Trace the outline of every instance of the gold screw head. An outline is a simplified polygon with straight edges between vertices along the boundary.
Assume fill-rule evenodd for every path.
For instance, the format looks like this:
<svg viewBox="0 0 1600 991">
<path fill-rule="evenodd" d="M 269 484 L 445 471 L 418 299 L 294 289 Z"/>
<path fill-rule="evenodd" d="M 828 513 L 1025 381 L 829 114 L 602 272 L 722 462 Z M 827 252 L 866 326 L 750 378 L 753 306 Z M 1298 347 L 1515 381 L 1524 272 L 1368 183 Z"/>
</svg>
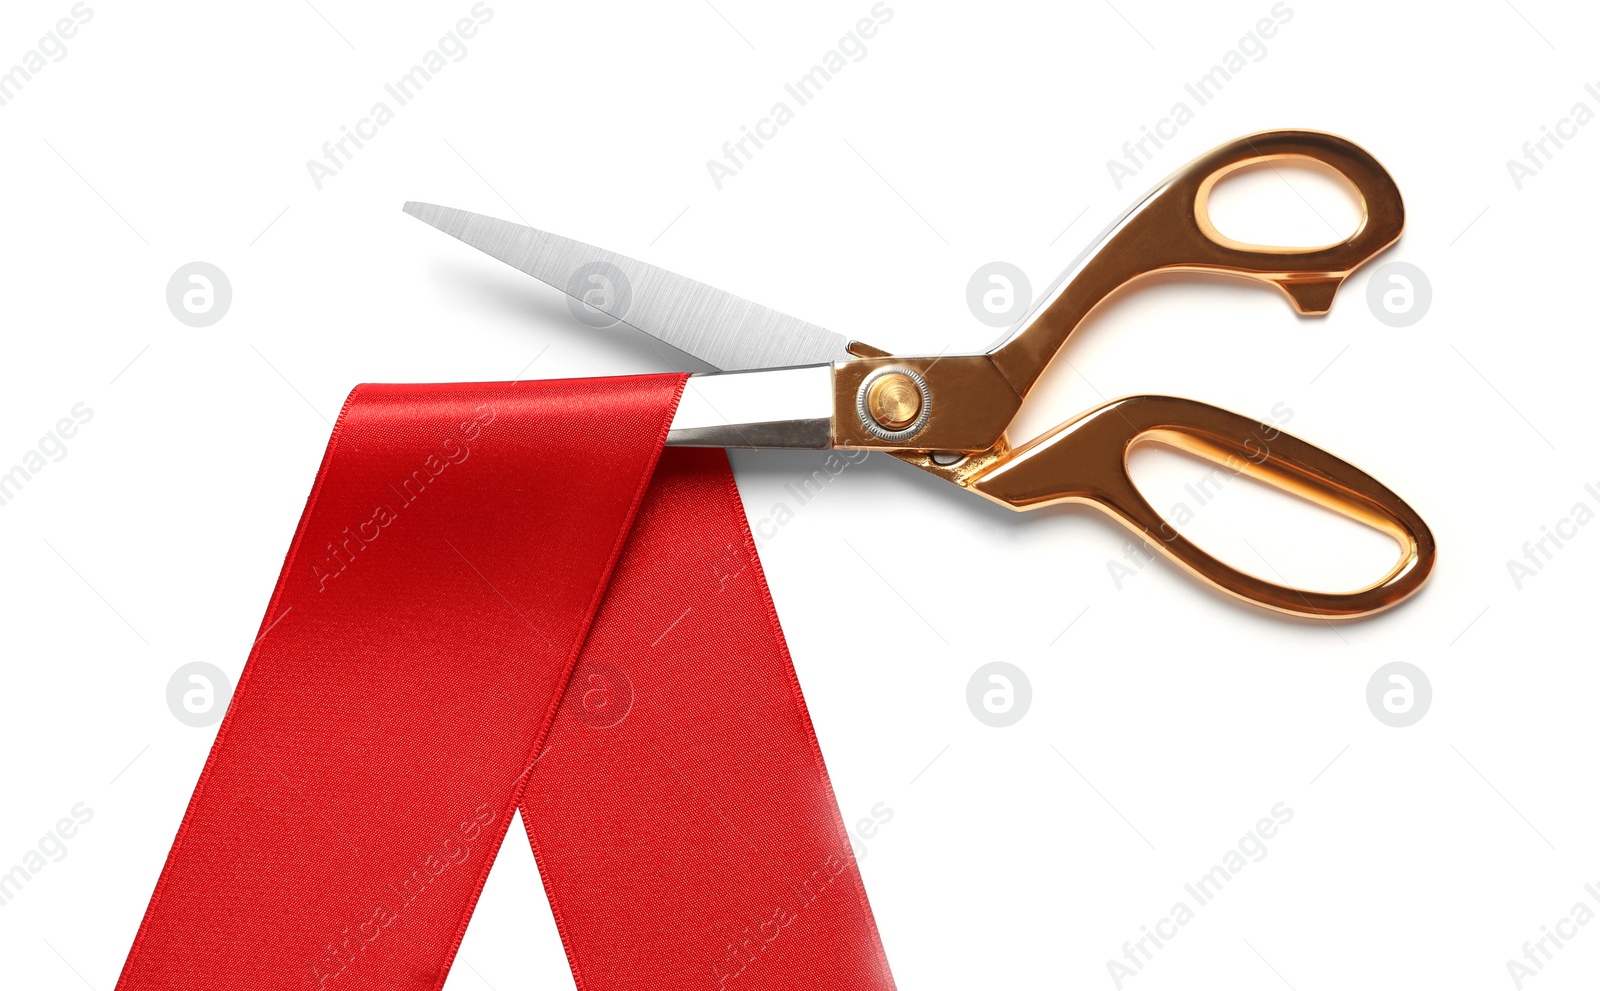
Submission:
<svg viewBox="0 0 1600 991">
<path fill-rule="evenodd" d="M 895 431 L 902 430 L 914 423 L 922 412 L 923 401 L 921 391 L 916 383 L 906 374 L 896 372 L 880 376 L 871 383 L 866 398 L 868 411 L 876 422 L 888 430 Z"/>
</svg>

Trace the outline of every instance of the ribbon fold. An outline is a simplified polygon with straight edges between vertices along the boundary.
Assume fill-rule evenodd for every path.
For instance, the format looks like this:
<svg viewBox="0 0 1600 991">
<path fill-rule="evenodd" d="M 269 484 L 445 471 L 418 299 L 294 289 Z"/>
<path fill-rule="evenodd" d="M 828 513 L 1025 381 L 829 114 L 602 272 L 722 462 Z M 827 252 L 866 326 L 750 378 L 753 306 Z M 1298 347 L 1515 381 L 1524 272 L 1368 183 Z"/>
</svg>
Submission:
<svg viewBox="0 0 1600 991">
<path fill-rule="evenodd" d="M 118 989 L 434 989 L 441 988 L 495 854 L 519 805 L 578 989 L 854 989 L 890 991 L 893 982 L 723 451 L 662 449 L 683 375 L 515 383 L 357 387 L 342 410 L 256 641 L 125 964 Z"/>
</svg>

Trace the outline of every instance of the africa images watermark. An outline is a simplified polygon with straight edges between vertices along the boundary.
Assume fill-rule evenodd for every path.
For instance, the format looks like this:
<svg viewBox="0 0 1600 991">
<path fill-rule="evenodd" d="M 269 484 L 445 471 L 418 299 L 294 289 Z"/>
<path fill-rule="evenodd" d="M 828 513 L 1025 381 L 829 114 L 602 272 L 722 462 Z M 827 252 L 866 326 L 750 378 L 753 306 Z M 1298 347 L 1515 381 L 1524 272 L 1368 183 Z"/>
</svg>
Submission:
<svg viewBox="0 0 1600 991">
<path fill-rule="evenodd" d="M 794 101 L 794 108 L 785 100 L 778 101 L 752 126 L 741 125 L 739 138 L 722 144 L 723 160 L 707 159 L 706 168 L 716 190 L 720 192 L 726 181 L 740 172 L 753 160 L 755 152 L 765 147 L 765 142 L 776 138 L 780 128 L 790 123 L 796 116 L 796 108 L 805 106 L 821 92 L 823 88 L 851 62 L 861 62 L 868 54 L 867 40 L 874 38 L 882 26 L 894 18 L 894 10 L 881 0 L 870 9 L 871 17 L 863 17 L 807 72 L 794 81 L 784 84 L 785 94 Z"/>
<path fill-rule="evenodd" d="M 456 436 L 447 436 L 436 451 L 427 452 L 419 466 L 406 477 L 388 485 L 389 495 L 377 503 L 369 518 L 352 527 L 347 526 L 326 542 L 323 555 L 311 561 L 311 571 L 319 592 L 326 591 L 331 581 L 341 576 L 358 560 L 361 553 L 380 539 L 385 530 L 401 518 L 401 513 L 420 498 L 425 490 L 442 476 L 451 465 L 458 465 L 467 460 L 484 427 L 493 422 L 496 410 L 488 404 L 480 404 L 475 409 L 476 416 L 459 424 Z"/>
<path fill-rule="evenodd" d="M 725 988 L 760 960 L 768 950 L 849 866 L 852 854 L 858 862 L 866 853 L 866 844 L 878 835 L 882 827 L 894 818 L 895 810 L 881 800 L 873 805 L 868 816 L 861 817 L 848 835 L 849 849 L 829 853 L 821 866 L 802 879 L 789 885 L 793 898 L 776 905 L 768 917 L 745 925 L 736 939 L 727 942 L 718 959 L 712 963 L 710 976 L 717 988 Z"/>
<path fill-rule="evenodd" d="M 727 943 L 721 957 L 710 966 L 710 978 L 717 988 L 723 988 L 757 962 L 779 938 L 846 870 L 849 864 L 848 853 L 829 853 L 821 866 L 806 876 L 789 884 L 794 897 L 786 904 L 777 904 L 768 918 L 746 925 L 736 940 Z"/>
<path fill-rule="evenodd" d="M 326 988 L 358 961 L 365 950 L 379 939 L 385 930 L 399 920 L 403 912 L 454 866 L 465 863 L 484 830 L 495 821 L 490 805 L 483 803 L 473 808 L 471 818 L 465 819 L 450 833 L 431 849 L 417 858 L 415 866 L 406 876 L 390 880 L 385 887 L 385 893 L 370 912 L 342 929 L 334 939 L 329 940 L 309 964 L 310 974 L 320 990 Z"/>
<path fill-rule="evenodd" d="M 69 55 L 68 41 L 75 38 L 82 27 L 93 19 L 94 11 L 81 1 L 71 8 L 68 17 L 62 17 L 37 43 L 34 48 L 23 54 L 16 64 L 0 74 L 0 108 L 9 105 L 27 85 L 51 63 L 59 63 Z"/>
<path fill-rule="evenodd" d="M 1159 950 L 1178 936 L 1180 929 L 1194 921 L 1199 911 L 1215 900 L 1229 883 L 1251 863 L 1260 863 L 1269 853 L 1267 841 L 1275 838 L 1281 828 L 1292 820 L 1295 813 L 1285 802 L 1277 802 L 1270 810 L 1270 816 L 1261 817 L 1233 848 L 1226 850 L 1213 867 L 1194 881 L 1184 885 L 1185 898 L 1176 902 L 1166 914 L 1151 926 L 1142 926 L 1139 939 L 1123 943 L 1121 958 L 1109 958 L 1106 963 L 1108 973 L 1117 991 L 1121 991 L 1126 980 L 1138 976 Z"/>
<path fill-rule="evenodd" d="M 1587 101 L 1579 100 L 1571 108 L 1568 115 L 1556 120 L 1553 126 L 1541 125 L 1541 134 L 1537 139 L 1526 141 L 1522 144 L 1523 160 L 1507 159 L 1506 168 L 1516 190 L 1521 192 L 1526 181 L 1541 172 L 1566 147 L 1566 143 L 1579 135 L 1579 129 L 1594 121 L 1598 113 Z M 1589 82 L 1585 87 L 1586 95 L 1600 105 L 1600 86 Z"/>
<path fill-rule="evenodd" d="M 23 453 L 9 470 L 0 470 L 0 508 L 9 505 L 17 496 L 26 484 L 40 473 L 51 463 L 58 463 L 66 458 L 69 452 L 68 441 L 75 438 L 80 428 L 93 418 L 94 412 L 85 402 L 78 402 L 70 409 L 70 416 L 61 417 L 51 430 L 41 437 L 35 447 Z"/>
<path fill-rule="evenodd" d="M 1268 40 L 1275 38 L 1281 28 L 1292 20 L 1295 12 L 1284 2 L 1278 2 L 1268 11 L 1271 16 L 1260 18 L 1251 30 L 1239 39 L 1235 48 L 1228 50 L 1211 69 L 1184 87 L 1185 95 L 1195 103 L 1192 108 L 1187 98 L 1176 101 L 1165 116 L 1142 128 L 1140 137 L 1122 144 L 1123 159 L 1107 158 L 1106 167 L 1115 188 L 1120 191 L 1125 181 L 1134 177 L 1155 159 L 1156 153 L 1184 127 L 1195 119 L 1197 110 L 1212 102 L 1227 84 L 1252 62 L 1259 63 L 1269 54 Z"/>
<path fill-rule="evenodd" d="M 1521 959 L 1514 957 L 1507 959 L 1505 967 L 1516 989 L 1521 990 L 1528 979 L 1539 976 L 1548 964 L 1554 960 L 1555 954 L 1580 935 L 1580 929 L 1597 918 L 1595 905 L 1600 905 L 1600 889 L 1593 883 L 1585 884 L 1584 891 L 1589 900 L 1576 901 L 1565 915 L 1552 925 L 1540 927 L 1541 935 L 1536 939 L 1522 943 Z"/>
<path fill-rule="evenodd" d="M 1580 534 L 1582 529 L 1597 518 L 1596 506 L 1600 506 L 1600 487 L 1592 483 L 1585 485 L 1585 493 L 1594 503 L 1581 499 L 1574 503 L 1567 514 L 1548 525 L 1541 525 L 1541 535 L 1537 540 L 1525 542 L 1522 546 L 1522 560 L 1507 558 L 1506 569 L 1516 590 L 1520 592 L 1527 581 L 1539 575 L 1558 553 Z"/>
<path fill-rule="evenodd" d="M 802 478 L 784 484 L 783 488 L 794 500 L 796 507 L 802 508 L 825 491 L 832 482 L 851 466 L 862 463 L 871 453 L 866 450 L 839 449 L 828 453 L 821 466 Z M 796 517 L 796 509 L 781 499 L 768 512 L 750 523 L 754 548 L 756 552 L 778 536 L 782 529 Z M 710 565 L 719 582 L 719 590 L 725 589 L 729 581 L 746 571 L 755 560 L 749 549 L 729 543 L 722 556 Z"/>
<path fill-rule="evenodd" d="M 394 106 L 387 99 L 375 102 L 366 115 L 351 125 L 341 125 L 340 136 L 322 145 L 323 160 L 308 159 L 305 167 L 317 191 L 322 191 L 325 182 L 339 174 L 380 130 L 395 119 L 396 109 L 406 106 L 450 63 L 463 61 L 469 51 L 466 41 L 476 37 L 482 26 L 493 20 L 494 12 L 485 2 L 477 2 L 470 9 L 470 17 L 463 17 L 409 70 L 393 81 L 384 84 L 384 91 Z"/>
<path fill-rule="evenodd" d="M 1196 518 L 1198 511 L 1213 501 L 1227 483 L 1245 472 L 1247 460 L 1256 464 L 1264 461 L 1270 452 L 1268 445 L 1282 435 L 1281 428 L 1291 421 L 1295 411 L 1284 402 L 1278 402 L 1270 409 L 1271 423 L 1261 423 L 1257 432 L 1245 445 L 1249 453 L 1246 458 L 1230 459 L 1229 463 L 1217 465 L 1195 480 L 1184 485 L 1184 492 L 1193 502 L 1178 500 L 1165 515 L 1158 536 L 1169 542 L 1180 534 L 1176 528 L 1184 526 Z M 1155 551 L 1147 541 L 1134 539 L 1123 544 L 1124 560 L 1107 558 L 1106 570 L 1116 590 L 1121 591 L 1129 580 L 1136 576 L 1155 559 Z"/>
<path fill-rule="evenodd" d="M 24 853 L 10 870 L 0 874 L 0 907 L 9 906 L 27 885 L 51 863 L 61 863 L 68 855 L 68 841 L 75 837 L 81 827 L 93 819 L 94 811 L 84 802 L 78 802 L 69 810 L 71 815 L 62 817 L 43 836 L 35 846 Z"/>
</svg>

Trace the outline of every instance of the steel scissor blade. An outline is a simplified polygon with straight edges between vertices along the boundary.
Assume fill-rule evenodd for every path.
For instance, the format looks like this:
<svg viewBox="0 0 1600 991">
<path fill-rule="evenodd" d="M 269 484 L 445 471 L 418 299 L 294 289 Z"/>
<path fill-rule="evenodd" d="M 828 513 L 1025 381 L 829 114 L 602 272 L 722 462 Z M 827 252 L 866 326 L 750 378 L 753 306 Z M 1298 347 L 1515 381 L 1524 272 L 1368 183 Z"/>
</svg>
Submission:
<svg viewBox="0 0 1600 991">
<path fill-rule="evenodd" d="M 847 359 L 848 339 L 832 331 L 623 255 L 526 226 L 447 207 L 413 202 L 405 204 L 405 212 L 653 337 L 723 370 L 778 368 Z M 614 282 L 613 273 L 621 273 L 625 287 L 595 281 L 595 277 Z"/>
<path fill-rule="evenodd" d="M 708 373 L 689 376 L 665 441 L 672 446 L 742 448 L 826 449 L 832 446 L 833 369 L 830 363 L 787 368 Z"/>
</svg>

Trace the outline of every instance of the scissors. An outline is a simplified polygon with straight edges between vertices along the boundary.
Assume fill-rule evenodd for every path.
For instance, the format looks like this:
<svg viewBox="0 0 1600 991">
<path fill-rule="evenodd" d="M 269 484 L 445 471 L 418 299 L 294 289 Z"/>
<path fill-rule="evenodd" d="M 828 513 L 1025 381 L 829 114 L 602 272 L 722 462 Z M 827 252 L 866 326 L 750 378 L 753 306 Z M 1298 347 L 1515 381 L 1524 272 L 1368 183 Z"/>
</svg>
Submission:
<svg viewBox="0 0 1600 991">
<path fill-rule="evenodd" d="M 431 204 L 407 203 L 405 212 L 627 324 L 721 370 L 691 376 L 665 442 L 678 447 L 879 450 L 1016 511 L 1067 503 L 1088 504 L 1108 514 L 1183 568 L 1226 593 L 1282 613 L 1327 619 L 1359 617 L 1391 607 L 1418 591 L 1433 569 L 1436 547 L 1429 528 L 1414 510 L 1379 481 L 1330 453 L 1249 418 L 1189 399 L 1141 394 L 1109 401 L 1015 448 L 1005 434 L 1029 391 L 1074 330 L 1103 302 L 1131 283 L 1157 272 L 1188 271 L 1239 277 L 1278 287 L 1302 315 L 1325 315 L 1339 286 L 1353 271 L 1398 240 L 1405 220 L 1402 200 L 1393 179 L 1369 153 L 1341 136 L 1306 130 L 1276 130 L 1250 135 L 1217 147 L 1175 172 L 1106 229 L 1034 304 L 1004 339 L 983 354 L 898 356 L 612 251 L 505 221 Z M 1221 562 L 1184 537 L 1143 498 L 1128 473 L 1129 452 L 1147 442 L 1179 449 L 1312 502 L 1392 536 L 1401 551 L 1389 571 L 1369 586 L 1345 592 L 1313 591 L 1267 581 Z M 1360 196 L 1362 220 L 1343 241 L 1307 249 L 1238 243 L 1219 232 L 1209 218 L 1209 198 L 1218 181 L 1244 167 L 1284 160 L 1317 163 L 1342 175 Z"/>
</svg>

